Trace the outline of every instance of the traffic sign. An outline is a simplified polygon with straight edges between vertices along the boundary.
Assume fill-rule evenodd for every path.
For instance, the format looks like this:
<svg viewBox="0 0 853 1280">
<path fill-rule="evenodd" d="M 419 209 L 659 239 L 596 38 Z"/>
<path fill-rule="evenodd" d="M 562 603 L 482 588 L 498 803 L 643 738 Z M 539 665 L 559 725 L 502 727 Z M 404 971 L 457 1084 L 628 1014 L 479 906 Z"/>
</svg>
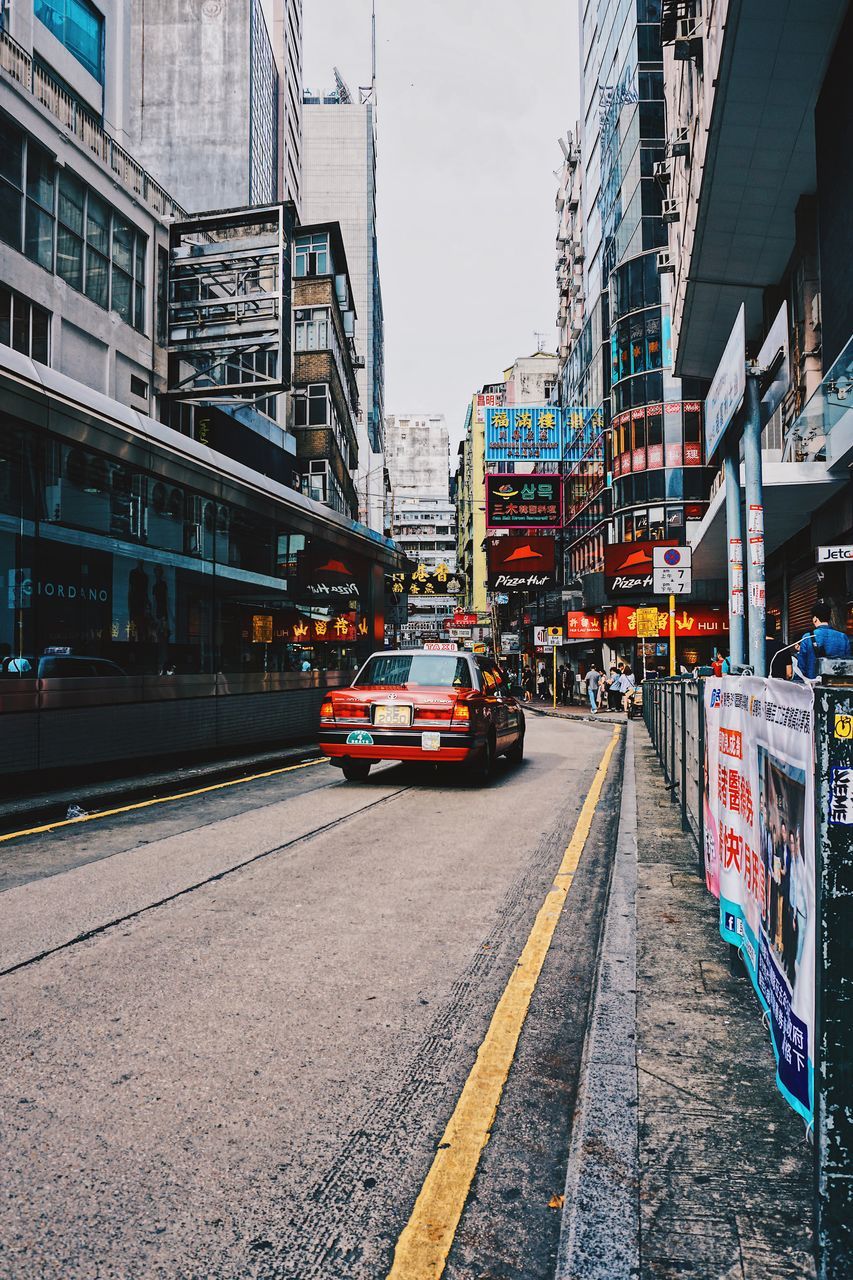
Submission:
<svg viewBox="0 0 853 1280">
<path fill-rule="evenodd" d="M 654 546 L 653 551 L 653 568 L 690 568 L 692 564 L 692 548 L 688 546 Z"/>
<path fill-rule="evenodd" d="M 534 646 L 542 648 L 554 647 L 561 645 L 563 640 L 563 631 L 562 627 L 536 627 L 534 630 Z"/>
<path fill-rule="evenodd" d="M 653 593 L 664 595 L 672 595 L 689 594 L 692 589 L 692 569 L 664 566 L 653 568 Z"/>
</svg>

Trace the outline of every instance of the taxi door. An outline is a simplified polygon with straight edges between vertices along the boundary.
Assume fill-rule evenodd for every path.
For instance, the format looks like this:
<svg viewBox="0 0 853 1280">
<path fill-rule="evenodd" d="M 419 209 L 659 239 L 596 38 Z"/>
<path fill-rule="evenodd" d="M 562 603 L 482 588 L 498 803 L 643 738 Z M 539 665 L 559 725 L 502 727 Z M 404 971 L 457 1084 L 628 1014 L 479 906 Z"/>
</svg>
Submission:
<svg viewBox="0 0 853 1280">
<path fill-rule="evenodd" d="M 508 688 L 504 683 L 500 672 L 490 659 L 479 659 L 483 692 L 490 710 L 495 731 L 497 752 L 499 752 L 507 746 L 513 735 L 513 730 L 510 719 L 508 700 Z"/>
</svg>

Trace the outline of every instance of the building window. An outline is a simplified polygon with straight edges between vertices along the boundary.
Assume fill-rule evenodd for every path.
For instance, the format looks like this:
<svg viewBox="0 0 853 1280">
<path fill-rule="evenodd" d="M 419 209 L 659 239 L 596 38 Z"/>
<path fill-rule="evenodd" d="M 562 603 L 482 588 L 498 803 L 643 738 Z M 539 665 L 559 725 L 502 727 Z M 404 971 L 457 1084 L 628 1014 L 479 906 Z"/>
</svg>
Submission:
<svg viewBox="0 0 853 1280">
<path fill-rule="evenodd" d="M 266 204 L 276 199 L 277 172 L 277 118 L 279 83 L 274 56 L 259 0 L 252 1 L 251 16 L 250 97 L 250 204 Z"/>
<path fill-rule="evenodd" d="M 295 330 L 295 351 L 328 350 L 331 345 L 331 316 L 328 308 L 309 308 L 296 311 Z"/>
<path fill-rule="evenodd" d="M 329 248 L 329 237 L 327 233 L 317 233 L 312 235 L 297 236 L 295 244 L 294 273 L 295 277 L 316 276 L 333 274 L 332 258 Z"/>
<path fill-rule="evenodd" d="M 328 384 L 312 384 L 295 394 L 295 426 L 300 427 L 327 426 L 331 424 L 331 408 Z"/>
<path fill-rule="evenodd" d="M 104 17 L 88 0 L 35 0 L 34 11 L 36 16 L 96 80 L 103 83 Z"/>
<path fill-rule="evenodd" d="M 53 157 L 0 113 L 0 239 L 52 272 L 106 310 L 112 309 L 140 332 L 145 332 L 145 270 L 147 238 L 69 170 L 57 168 Z"/>
<path fill-rule="evenodd" d="M 49 345 L 50 313 L 16 292 L 0 285 L 0 343 L 13 347 L 17 351 L 43 364 L 49 364 Z"/>
</svg>

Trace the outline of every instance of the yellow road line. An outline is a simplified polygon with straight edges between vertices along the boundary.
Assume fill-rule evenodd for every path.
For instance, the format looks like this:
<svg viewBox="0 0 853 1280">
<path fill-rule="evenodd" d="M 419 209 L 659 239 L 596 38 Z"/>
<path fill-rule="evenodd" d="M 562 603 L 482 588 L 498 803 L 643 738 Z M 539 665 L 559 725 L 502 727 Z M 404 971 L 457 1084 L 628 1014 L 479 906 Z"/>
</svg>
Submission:
<svg viewBox="0 0 853 1280">
<path fill-rule="evenodd" d="M 223 782 L 172 795 L 155 798 L 70 819 L 64 819 L 3 835 L 0 835 L 0 843 L 31 835 L 45 833 L 67 826 L 76 825 L 179 800 L 190 798 L 210 792 L 307 768 L 325 762 L 325 756 L 305 762 Z"/>
<path fill-rule="evenodd" d="M 498 1003 L 487 1032 L 440 1143 L 409 1220 L 398 1240 L 388 1280 L 437 1280 L 442 1275 L 479 1161 L 491 1131 L 528 1008 L 591 828 L 591 824 L 620 731 L 616 726 L 593 779 L 552 887 L 544 901 L 517 964 Z"/>
</svg>

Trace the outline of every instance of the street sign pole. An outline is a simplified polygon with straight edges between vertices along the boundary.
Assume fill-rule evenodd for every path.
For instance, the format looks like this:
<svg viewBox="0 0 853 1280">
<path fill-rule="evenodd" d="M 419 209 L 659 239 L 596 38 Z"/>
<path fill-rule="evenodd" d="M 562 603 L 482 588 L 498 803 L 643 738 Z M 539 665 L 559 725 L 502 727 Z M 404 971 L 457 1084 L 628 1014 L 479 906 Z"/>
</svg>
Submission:
<svg viewBox="0 0 853 1280">
<path fill-rule="evenodd" d="M 676 675 L 676 658 L 675 654 L 676 638 L 675 607 L 675 594 L 669 594 L 669 646 L 670 650 L 669 663 L 671 677 Z"/>
<path fill-rule="evenodd" d="M 760 385 L 757 373 L 750 370 L 747 375 L 743 437 L 744 453 L 747 552 L 746 563 L 748 594 L 748 623 L 749 661 L 755 676 L 762 677 L 766 676 L 766 614 L 764 516 L 761 441 L 762 422 Z"/>
<path fill-rule="evenodd" d="M 552 682 L 553 709 L 556 710 L 557 700 L 557 648 L 556 644 L 552 648 L 553 661 Z"/>
<path fill-rule="evenodd" d="M 743 539 L 741 513 L 738 442 L 736 441 L 727 448 L 724 462 L 726 515 L 728 557 L 728 597 L 730 661 L 733 670 L 738 670 L 745 662 L 744 626 Z"/>
</svg>

